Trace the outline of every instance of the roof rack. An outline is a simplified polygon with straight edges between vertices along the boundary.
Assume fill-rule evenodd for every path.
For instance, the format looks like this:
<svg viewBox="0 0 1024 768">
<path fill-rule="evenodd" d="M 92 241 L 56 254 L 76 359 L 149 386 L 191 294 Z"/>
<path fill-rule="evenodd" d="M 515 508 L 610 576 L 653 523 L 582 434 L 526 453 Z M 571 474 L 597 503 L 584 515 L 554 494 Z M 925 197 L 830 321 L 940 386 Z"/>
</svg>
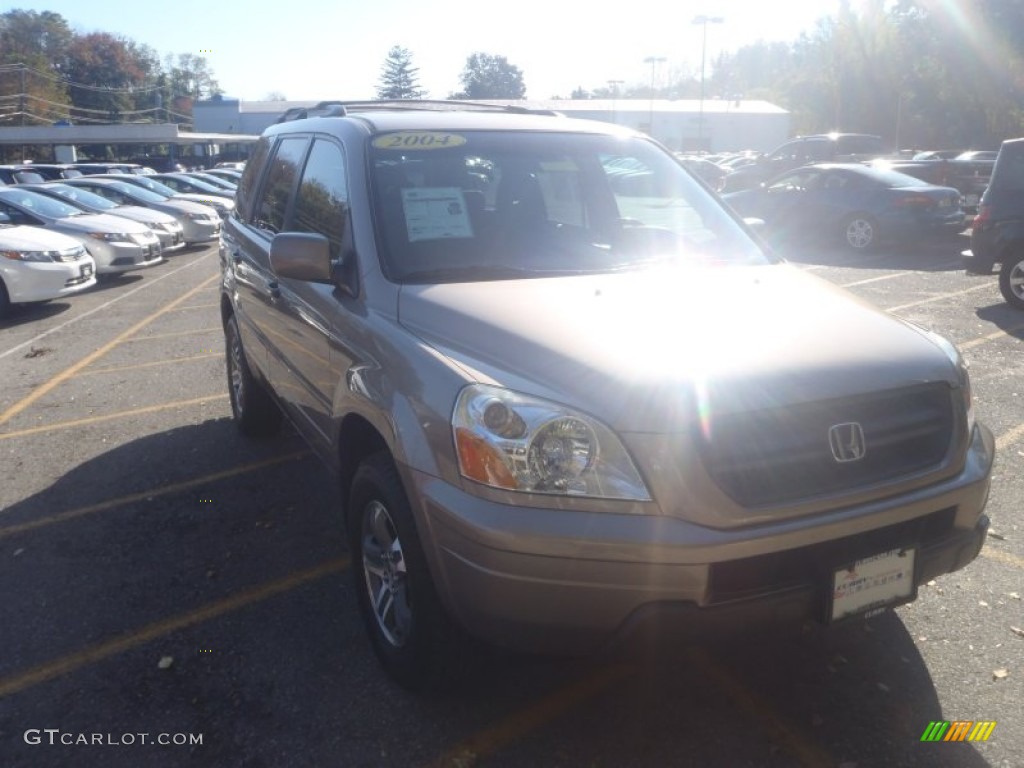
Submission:
<svg viewBox="0 0 1024 768">
<path fill-rule="evenodd" d="M 401 99 L 395 100 L 349 101 L 322 101 L 312 107 L 298 107 L 289 109 L 278 119 L 278 123 L 318 116 L 327 117 L 344 116 L 352 112 L 379 111 L 419 111 L 423 110 L 444 111 L 476 111 L 555 116 L 564 116 L 563 113 L 548 109 L 533 109 L 519 105 L 489 103 L 460 100 L 428 100 Z"/>
</svg>

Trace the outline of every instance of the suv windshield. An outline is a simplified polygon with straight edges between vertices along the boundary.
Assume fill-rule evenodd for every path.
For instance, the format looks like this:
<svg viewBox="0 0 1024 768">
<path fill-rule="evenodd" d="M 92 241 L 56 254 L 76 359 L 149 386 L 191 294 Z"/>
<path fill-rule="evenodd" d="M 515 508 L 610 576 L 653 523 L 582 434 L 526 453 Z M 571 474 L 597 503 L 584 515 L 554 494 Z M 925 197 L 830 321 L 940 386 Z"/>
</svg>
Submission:
<svg viewBox="0 0 1024 768">
<path fill-rule="evenodd" d="M 371 150 L 372 183 L 380 246 L 387 275 L 398 282 L 468 281 L 625 269 L 653 262 L 760 264 L 772 261 L 712 195 L 665 152 L 646 140 L 596 135 L 473 131 L 456 133 L 412 132 L 382 134 L 373 140 Z"/>
</svg>

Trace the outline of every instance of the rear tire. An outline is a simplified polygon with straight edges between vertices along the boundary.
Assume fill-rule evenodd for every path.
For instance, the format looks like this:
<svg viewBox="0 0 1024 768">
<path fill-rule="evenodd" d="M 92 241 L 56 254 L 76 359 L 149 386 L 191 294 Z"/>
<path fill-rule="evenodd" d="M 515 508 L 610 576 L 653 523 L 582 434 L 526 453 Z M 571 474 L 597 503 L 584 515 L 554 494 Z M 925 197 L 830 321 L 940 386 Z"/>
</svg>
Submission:
<svg viewBox="0 0 1024 768">
<path fill-rule="evenodd" d="M 999 284 L 1001 293 L 1008 304 L 1018 310 L 1024 310 L 1024 252 L 1013 255 L 1003 260 L 999 275 Z"/>
<path fill-rule="evenodd" d="M 263 383 L 254 376 L 248 364 L 235 317 L 231 315 L 224 324 L 226 351 L 226 363 L 229 394 L 234 421 L 243 434 L 250 437 L 269 437 L 279 432 L 282 421 L 282 412 L 267 391 Z"/>
<path fill-rule="evenodd" d="M 401 480 L 388 452 L 380 452 L 365 459 L 354 474 L 347 512 L 353 577 L 361 615 L 375 655 L 388 674 L 403 687 L 413 691 L 445 687 L 458 678 L 454 671 L 466 638 L 452 623 L 438 598 Z"/>
<path fill-rule="evenodd" d="M 843 223 L 841 232 L 845 244 L 856 251 L 867 251 L 876 245 L 878 240 L 878 226 L 876 221 L 871 217 L 865 214 L 855 214 L 846 218 Z"/>
</svg>

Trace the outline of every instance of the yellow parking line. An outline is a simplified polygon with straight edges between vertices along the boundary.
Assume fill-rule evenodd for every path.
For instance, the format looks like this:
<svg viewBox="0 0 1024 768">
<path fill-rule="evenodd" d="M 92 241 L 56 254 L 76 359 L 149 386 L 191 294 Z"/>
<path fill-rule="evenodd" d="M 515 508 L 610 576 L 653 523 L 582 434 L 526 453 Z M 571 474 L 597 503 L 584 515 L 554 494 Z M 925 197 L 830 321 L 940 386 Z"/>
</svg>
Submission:
<svg viewBox="0 0 1024 768">
<path fill-rule="evenodd" d="M 60 422 L 4 433 L 0 433 L 0 440 L 24 437 L 30 435 L 93 424 L 116 419 L 173 409 L 207 402 L 211 402 L 228 398 L 228 394 L 216 394 L 203 397 L 166 403 L 129 410 L 109 413 L 98 416 Z"/>
<path fill-rule="evenodd" d="M 540 699 L 524 710 L 516 712 L 457 744 L 429 764 L 430 768 L 452 768 L 471 765 L 480 759 L 489 756 L 540 727 L 556 719 L 580 704 L 591 699 L 613 684 L 626 678 L 633 671 L 629 666 L 621 665 L 604 668 L 591 675 L 566 685 Z"/>
<path fill-rule="evenodd" d="M 220 302 L 215 302 L 213 303 L 182 306 L 176 307 L 174 311 L 185 311 L 215 308 L 220 308 Z"/>
<path fill-rule="evenodd" d="M 141 336 L 137 336 L 133 338 L 123 339 L 120 343 L 144 342 L 146 341 L 171 338 L 202 334 L 222 331 L 222 326 L 213 326 L 200 329 L 172 332 Z"/>
<path fill-rule="evenodd" d="M 1003 551 L 995 549 L 990 545 L 986 545 L 980 553 L 985 557 L 1020 569 L 1024 569 L 1024 559 Z"/>
<path fill-rule="evenodd" d="M 991 289 L 990 282 L 985 282 L 975 286 L 958 291 L 941 294 L 917 301 L 893 307 L 886 308 L 888 312 L 896 312 L 949 298 L 964 295 L 976 291 L 984 289 Z"/>
<path fill-rule="evenodd" d="M 1011 445 L 1017 442 L 1024 434 L 1024 423 L 996 437 L 995 446 L 997 451 L 1001 452 Z"/>
<path fill-rule="evenodd" d="M 270 459 L 251 463 L 180 482 L 157 487 L 152 489 L 69 510 L 43 518 L 0 528 L 0 540 L 28 531 L 140 501 L 151 499 L 181 492 L 229 478 L 256 471 L 303 458 L 309 455 L 308 451 L 299 451 Z"/>
<path fill-rule="evenodd" d="M 21 673 L 0 680 L 0 697 L 8 696 L 132 649 L 177 631 L 203 623 L 341 572 L 349 566 L 348 558 L 339 558 L 311 568 L 295 572 L 284 578 L 252 588 L 186 613 L 152 623 L 132 632 L 39 665 Z"/>
<path fill-rule="evenodd" d="M 130 365 L 105 367 L 83 370 L 80 375 L 102 374 L 122 372 L 181 363 L 224 357 L 222 352 L 195 355 L 187 357 L 179 357 Z"/>
<path fill-rule="evenodd" d="M 1019 324 L 992 333 L 957 345 L 962 350 L 969 349 L 980 345 L 1009 335 L 1019 331 L 1024 330 L 1024 324 Z"/>
<path fill-rule="evenodd" d="M 220 275 L 215 275 L 188 291 L 138 322 L 96 350 L 35 389 L 30 394 L 0 413 L 0 425 L 4 424 L 43 397 L 62 383 L 73 377 L 80 371 L 105 355 L 124 340 L 130 337 L 164 314 L 181 304 L 206 287 L 220 279 Z"/>
<path fill-rule="evenodd" d="M 688 654 L 695 665 L 714 680 L 718 689 L 726 692 L 731 699 L 756 720 L 772 738 L 791 754 L 804 766 L 816 768 L 832 768 L 836 762 L 827 752 L 807 738 L 795 727 L 778 714 L 777 707 L 757 694 L 742 683 L 728 670 L 703 649 L 693 649 Z"/>
</svg>

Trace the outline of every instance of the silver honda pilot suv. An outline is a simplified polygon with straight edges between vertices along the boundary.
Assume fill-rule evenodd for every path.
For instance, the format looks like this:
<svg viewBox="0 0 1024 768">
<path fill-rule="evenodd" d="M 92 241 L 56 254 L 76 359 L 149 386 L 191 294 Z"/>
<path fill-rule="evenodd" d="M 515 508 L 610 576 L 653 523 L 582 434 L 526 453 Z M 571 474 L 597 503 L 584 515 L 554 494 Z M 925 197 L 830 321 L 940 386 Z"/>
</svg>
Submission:
<svg viewBox="0 0 1024 768">
<path fill-rule="evenodd" d="M 915 599 L 918 584 L 969 564 L 983 546 L 994 445 L 990 431 L 974 420 L 966 363 L 946 339 L 875 309 L 777 258 L 661 145 L 629 129 L 512 108 L 402 103 L 334 104 L 321 115 L 282 122 L 264 132 L 246 168 L 221 240 L 222 310 L 231 401 L 237 425 L 250 436 L 273 433 L 285 414 L 340 479 L 359 605 L 375 653 L 395 679 L 413 689 L 443 680 L 467 636 L 525 651 L 586 653 L 639 637 L 685 639 L 758 626 L 848 622 Z"/>
</svg>

